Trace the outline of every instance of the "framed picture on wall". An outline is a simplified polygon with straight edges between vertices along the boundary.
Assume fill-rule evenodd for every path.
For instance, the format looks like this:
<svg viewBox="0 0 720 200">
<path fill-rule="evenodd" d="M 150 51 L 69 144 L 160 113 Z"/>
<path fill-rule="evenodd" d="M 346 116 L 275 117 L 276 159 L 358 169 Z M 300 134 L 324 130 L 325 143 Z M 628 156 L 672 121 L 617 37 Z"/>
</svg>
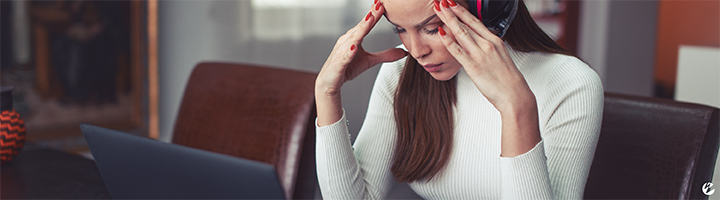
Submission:
<svg viewBox="0 0 720 200">
<path fill-rule="evenodd" d="M 151 37 L 151 19 L 156 19 L 157 1 L 77 1 L 50 0 L 46 1 L 2 1 L 2 23 L 3 51 L 0 75 L 2 86 L 14 86 L 13 96 L 14 106 L 25 121 L 28 141 L 48 144 L 71 150 L 75 148 L 83 148 L 84 142 L 78 124 L 85 123 L 120 130 L 148 137 L 153 137 L 150 125 L 152 113 L 156 113 L 156 109 L 151 107 L 151 98 L 158 98 L 150 93 L 151 83 L 157 83 L 156 74 L 149 73 L 155 65 L 156 55 L 149 44 L 156 43 L 156 37 Z"/>
</svg>

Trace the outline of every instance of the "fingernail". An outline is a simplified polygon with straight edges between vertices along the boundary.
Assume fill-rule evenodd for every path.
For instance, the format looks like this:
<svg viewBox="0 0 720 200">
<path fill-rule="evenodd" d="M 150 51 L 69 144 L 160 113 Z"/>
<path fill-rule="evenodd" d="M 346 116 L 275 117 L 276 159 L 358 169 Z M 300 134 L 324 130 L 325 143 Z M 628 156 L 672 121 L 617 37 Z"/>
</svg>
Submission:
<svg viewBox="0 0 720 200">
<path fill-rule="evenodd" d="M 446 0 L 442 0 L 441 4 L 442 4 L 443 7 L 448 8 L 449 8 L 448 2 Z"/>
<path fill-rule="evenodd" d="M 379 10 L 382 4 L 383 3 L 378 3 L 377 5 L 376 3 L 375 10 L 378 11 Z"/>
<path fill-rule="evenodd" d="M 445 36 L 446 34 L 446 33 L 442 27 L 438 27 L 438 31 L 441 36 Z"/>
<path fill-rule="evenodd" d="M 378 2 L 378 0 L 374 0 L 374 4 L 377 4 Z"/>
<path fill-rule="evenodd" d="M 435 1 L 433 2 L 435 10 L 439 11 L 437 12 L 441 11 L 439 5 L 438 1 Z"/>
<path fill-rule="evenodd" d="M 368 21 L 369 19 L 372 15 L 372 14 L 370 11 L 365 18 L 365 21 Z"/>
<path fill-rule="evenodd" d="M 457 5 L 455 1 L 453 0 L 447 0 L 449 4 L 449 5 L 453 7 Z"/>
<path fill-rule="evenodd" d="M 356 47 L 354 44 L 350 47 L 351 52 L 352 51 L 354 51 Z"/>
</svg>

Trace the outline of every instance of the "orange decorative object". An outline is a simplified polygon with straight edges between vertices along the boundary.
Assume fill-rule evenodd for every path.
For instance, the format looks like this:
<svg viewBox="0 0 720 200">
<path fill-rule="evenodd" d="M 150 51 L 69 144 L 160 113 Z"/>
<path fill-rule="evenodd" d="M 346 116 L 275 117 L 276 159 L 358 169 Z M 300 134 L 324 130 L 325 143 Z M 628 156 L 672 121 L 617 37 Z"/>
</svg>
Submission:
<svg viewBox="0 0 720 200">
<path fill-rule="evenodd" d="M 0 110 L 2 110 L 0 118 L 0 163 L 5 163 L 13 159 L 17 155 L 18 155 L 23 148 L 26 136 L 26 132 L 24 122 L 20 116 L 12 107 L 12 87 L 2 87 L 0 97 Z"/>
</svg>

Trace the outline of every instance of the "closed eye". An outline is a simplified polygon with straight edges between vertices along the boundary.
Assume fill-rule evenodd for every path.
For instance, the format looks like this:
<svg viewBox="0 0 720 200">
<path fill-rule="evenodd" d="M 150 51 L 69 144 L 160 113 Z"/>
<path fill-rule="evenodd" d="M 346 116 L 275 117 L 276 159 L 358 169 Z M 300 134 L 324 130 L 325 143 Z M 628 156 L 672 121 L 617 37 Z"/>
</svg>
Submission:
<svg viewBox="0 0 720 200">
<path fill-rule="evenodd" d="M 403 33 L 407 31 L 406 30 L 398 27 L 394 27 L 393 30 L 394 33 L 397 34 Z"/>
<path fill-rule="evenodd" d="M 440 28 L 434 28 L 436 29 L 429 30 L 425 29 L 425 32 L 428 34 L 432 35 L 438 33 L 439 29 Z"/>
</svg>

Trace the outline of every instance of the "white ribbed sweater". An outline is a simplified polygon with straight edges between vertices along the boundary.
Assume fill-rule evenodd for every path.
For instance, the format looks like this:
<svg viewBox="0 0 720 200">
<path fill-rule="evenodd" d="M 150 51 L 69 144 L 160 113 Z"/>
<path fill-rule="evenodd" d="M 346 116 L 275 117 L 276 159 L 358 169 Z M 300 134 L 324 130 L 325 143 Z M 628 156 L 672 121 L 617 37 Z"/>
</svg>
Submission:
<svg viewBox="0 0 720 200">
<path fill-rule="evenodd" d="M 512 58 L 536 97 L 542 141 L 528 152 L 517 157 L 507 158 L 500 156 L 501 121 L 499 113 L 479 91 L 463 69 L 458 74 L 457 102 L 454 114 L 455 126 L 453 150 L 447 167 L 429 182 L 421 181 L 410 183 L 410 187 L 425 199 L 581 199 L 600 131 L 603 103 L 603 89 L 599 78 L 593 70 L 575 57 L 535 52 L 529 53 L 514 51 L 508 46 Z M 334 124 L 317 128 L 317 144 L 316 153 L 318 178 L 323 199 L 383 199 L 393 184 L 393 177 L 390 170 L 396 137 L 393 109 L 393 97 L 405 58 L 394 62 L 383 64 L 374 85 L 364 123 L 353 146 L 350 142 L 345 116 Z"/>
</svg>

